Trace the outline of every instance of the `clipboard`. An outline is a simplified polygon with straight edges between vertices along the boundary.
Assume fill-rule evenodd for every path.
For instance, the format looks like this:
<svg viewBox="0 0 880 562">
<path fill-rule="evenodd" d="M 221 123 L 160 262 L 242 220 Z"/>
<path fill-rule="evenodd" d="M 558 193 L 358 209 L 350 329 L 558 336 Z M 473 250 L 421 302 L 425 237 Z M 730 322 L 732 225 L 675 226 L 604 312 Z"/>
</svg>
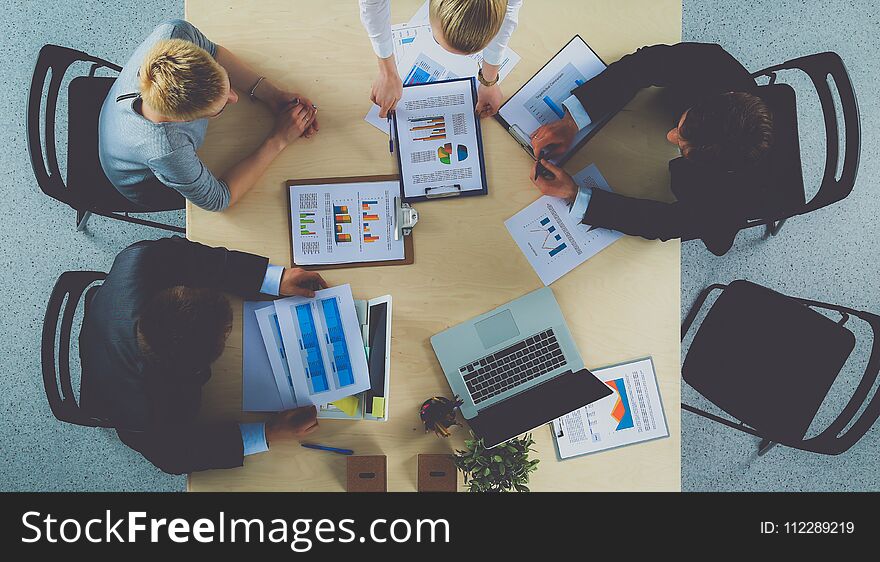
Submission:
<svg viewBox="0 0 880 562">
<path fill-rule="evenodd" d="M 286 213 L 288 217 L 288 231 L 290 235 L 290 260 L 292 265 L 307 270 L 345 269 L 347 268 L 383 266 L 408 265 L 414 264 L 414 245 L 412 233 L 403 235 L 404 241 L 404 259 L 396 260 L 327 264 L 307 265 L 300 265 L 295 262 L 293 240 L 293 217 L 291 211 L 291 187 L 321 184 L 368 183 L 372 182 L 400 181 L 400 175 L 376 175 L 372 176 L 362 176 L 330 178 L 290 179 L 285 184 L 287 203 Z"/>
<path fill-rule="evenodd" d="M 426 194 L 419 196 L 407 196 L 404 182 L 402 162 L 398 139 L 399 139 L 397 112 L 392 112 L 393 137 L 392 141 L 400 175 L 402 201 L 409 203 L 419 201 L 427 201 L 451 197 L 484 195 L 488 194 L 488 185 L 486 177 L 485 163 L 480 119 L 475 117 L 475 134 L 482 189 L 462 191 L 460 186 L 452 183 L 448 185 L 431 187 L 425 189 Z M 415 84 L 404 85 L 404 89 L 429 87 L 439 84 L 455 82 L 469 81 L 471 86 L 471 93 L 473 104 L 472 110 L 475 111 L 477 98 L 476 78 L 472 77 L 465 77 Z M 433 189 L 437 190 L 432 193 L 427 193 Z M 447 188 L 442 190 L 438 188 Z"/>
<path fill-rule="evenodd" d="M 607 68 L 607 64 L 590 45 L 583 40 L 580 35 L 577 34 L 561 48 L 528 80 L 503 103 L 494 117 L 533 160 L 537 159 L 532 150 L 530 137 L 522 128 L 515 124 L 511 125 L 502 115 L 503 108 L 524 89 L 539 74 L 570 45 L 574 42 L 579 41 Z M 600 130 L 617 112 L 613 112 L 599 119 L 594 127 L 586 136 L 571 147 L 565 155 L 555 162 L 561 167 Z"/>
</svg>

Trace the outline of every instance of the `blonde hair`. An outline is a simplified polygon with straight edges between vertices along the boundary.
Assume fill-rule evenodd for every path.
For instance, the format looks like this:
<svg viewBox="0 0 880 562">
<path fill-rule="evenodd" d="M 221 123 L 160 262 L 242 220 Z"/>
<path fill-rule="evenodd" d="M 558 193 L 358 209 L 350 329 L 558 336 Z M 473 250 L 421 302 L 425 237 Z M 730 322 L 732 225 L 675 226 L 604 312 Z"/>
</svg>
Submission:
<svg viewBox="0 0 880 562">
<path fill-rule="evenodd" d="M 430 0 L 429 11 L 431 19 L 437 22 L 449 46 L 456 50 L 468 53 L 474 53 L 484 49 L 497 34 L 500 29 L 505 17 L 507 9 L 507 0 Z"/>
<path fill-rule="evenodd" d="M 203 117 L 206 111 L 226 93 L 227 80 L 221 67 L 208 52 L 189 41 L 178 39 L 171 39 L 157 42 L 147 54 L 140 68 L 139 80 L 141 97 L 149 106 L 164 115 L 175 119 L 192 120 Z"/>
</svg>

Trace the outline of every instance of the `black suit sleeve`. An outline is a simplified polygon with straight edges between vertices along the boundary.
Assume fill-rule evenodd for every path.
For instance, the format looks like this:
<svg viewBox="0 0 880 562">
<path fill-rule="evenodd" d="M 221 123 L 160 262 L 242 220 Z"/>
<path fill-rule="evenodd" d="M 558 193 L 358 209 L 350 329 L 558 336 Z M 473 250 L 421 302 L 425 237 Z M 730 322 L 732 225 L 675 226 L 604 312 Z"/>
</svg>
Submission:
<svg viewBox="0 0 880 562">
<path fill-rule="evenodd" d="M 146 251 L 153 267 L 161 269 L 160 274 L 168 276 L 167 286 L 182 285 L 216 289 L 245 297 L 258 293 L 264 279 L 269 261 L 268 258 L 243 252 L 211 247 L 179 237 L 172 237 L 144 243 L 150 245 Z"/>
<path fill-rule="evenodd" d="M 734 58 L 717 44 L 681 43 L 675 45 L 659 45 L 644 47 L 608 66 L 603 72 L 572 91 L 589 115 L 598 117 L 618 110 L 629 102 L 639 90 L 653 86 L 674 88 L 684 93 L 717 93 L 729 91 L 749 91 L 755 84 L 748 71 Z"/>
<path fill-rule="evenodd" d="M 677 238 L 688 240 L 702 238 L 707 248 L 716 255 L 723 255 L 731 246 L 738 230 L 735 221 L 723 215 L 718 215 L 705 207 L 678 202 L 669 203 L 652 200 L 628 197 L 599 189 L 594 189 L 582 223 L 619 231 L 629 235 L 638 236 L 648 239 L 659 239 L 664 241 Z"/>
<path fill-rule="evenodd" d="M 197 471 L 240 467 L 243 463 L 243 443 L 238 423 L 224 423 L 222 424 L 182 425 L 151 429 L 141 432 L 118 430 L 119 437 L 125 444 L 139 452 L 159 469 L 169 474 L 183 474 Z"/>
</svg>

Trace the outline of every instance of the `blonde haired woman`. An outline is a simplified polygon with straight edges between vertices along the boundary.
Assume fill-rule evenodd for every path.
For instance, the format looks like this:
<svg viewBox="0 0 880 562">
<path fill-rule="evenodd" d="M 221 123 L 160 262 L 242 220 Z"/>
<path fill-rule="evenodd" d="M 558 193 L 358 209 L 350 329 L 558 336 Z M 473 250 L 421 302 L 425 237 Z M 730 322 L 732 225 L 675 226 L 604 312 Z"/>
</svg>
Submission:
<svg viewBox="0 0 880 562">
<path fill-rule="evenodd" d="M 466 55 L 483 50 L 483 63 L 477 77 L 480 82 L 476 112 L 483 118 L 496 114 L 504 97 L 498 83 L 498 73 L 509 40 L 517 25 L 518 15 L 523 0 L 429 0 L 429 14 L 433 35 L 438 44 L 453 54 Z M 394 110 L 402 94 L 402 81 L 398 73 L 394 59 L 391 25 L 391 0 L 359 0 L 361 20 L 368 33 L 378 60 L 379 74 L 372 85 L 371 100 L 380 107 L 379 117 L 386 117 L 388 111 Z"/>
</svg>

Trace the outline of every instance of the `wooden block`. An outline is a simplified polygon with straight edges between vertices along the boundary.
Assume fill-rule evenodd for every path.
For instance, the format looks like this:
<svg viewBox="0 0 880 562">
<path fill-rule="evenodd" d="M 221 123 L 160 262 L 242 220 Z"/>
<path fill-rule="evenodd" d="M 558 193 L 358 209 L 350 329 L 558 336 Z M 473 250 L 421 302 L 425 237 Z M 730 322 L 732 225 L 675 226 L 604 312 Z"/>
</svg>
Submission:
<svg viewBox="0 0 880 562">
<path fill-rule="evenodd" d="M 437 454 L 418 454 L 418 492 L 457 492 L 457 470 L 455 466 L 451 455 Z"/>
<path fill-rule="evenodd" d="M 385 455 L 373 455 L 371 456 L 347 456 L 347 492 L 387 492 L 387 463 Z"/>
</svg>

